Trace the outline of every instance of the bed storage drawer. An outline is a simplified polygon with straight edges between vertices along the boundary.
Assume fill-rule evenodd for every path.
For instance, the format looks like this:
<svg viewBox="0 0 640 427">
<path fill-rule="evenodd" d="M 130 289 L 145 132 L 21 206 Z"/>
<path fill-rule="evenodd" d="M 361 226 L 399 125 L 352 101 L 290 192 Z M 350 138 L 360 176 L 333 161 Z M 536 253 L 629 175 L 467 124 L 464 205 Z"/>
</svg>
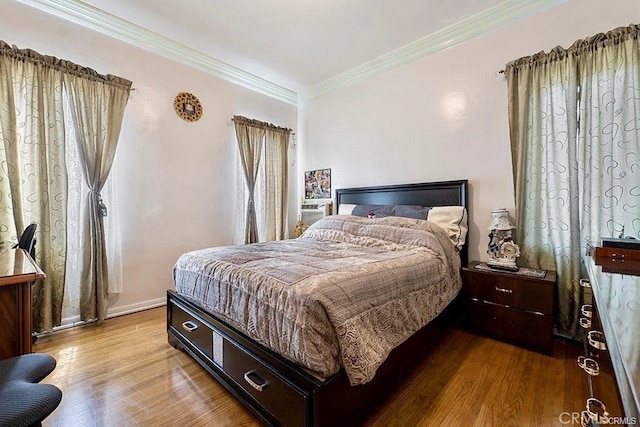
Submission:
<svg viewBox="0 0 640 427">
<path fill-rule="evenodd" d="M 307 395 L 288 382 L 274 371 L 237 346 L 232 341 L 224 340 L 224 371 L 245 391 L 249 394 L 277 419 L 282 421 L 284 425 L 301 426 L 305 424 L 307 409 Z"/>
<path fill-rule="evenodd" d="M 177 333 L 181 335 L 194 345 L 197 349 L 209 358 L 213 360 L 213 331 L 204 321 L 197 316 L 191 313 L 176 303 L 170 305 L 171 313 L 171 326 Z"/>
<path fill-rule="evenodd" d="M 295 366 L 252 343 L 241 335 L 235 333 L 228 327 L 187 300 L 180 297 L 172 291 L 168 291 L 167 310 L 167 325 L 170 343 L 177 344 L 193 356 L 201 365 L 268 425 L 305 426 L 314 425 L 312 409 L 314 396 L 313 392 L 319 386 L 307 374 L 297 373 Z"/>
</svg>

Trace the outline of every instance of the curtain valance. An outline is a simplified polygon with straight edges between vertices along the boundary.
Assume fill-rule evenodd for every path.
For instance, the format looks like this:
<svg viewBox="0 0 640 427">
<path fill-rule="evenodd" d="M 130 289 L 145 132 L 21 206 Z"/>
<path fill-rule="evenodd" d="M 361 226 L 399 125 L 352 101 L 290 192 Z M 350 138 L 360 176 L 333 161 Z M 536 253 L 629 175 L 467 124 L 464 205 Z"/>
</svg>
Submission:
<svg viewBox="0 0 640 427">
<path fill-rule="evenodd" d="M 591 51 L 607 46 L 614 46 L 628 40 L 640 38 L 640 25 L 636 24 L 631 24 L 626 27 L 619 27 L 605 33 L 600 33 L 593 36 L 575 41 L 569 48 L 565 48 L 558 46 L 547 52 L 542 51 L 533 55 L 520 58 L 506 64 L 505 68 L 505 72 L 512 73 L 516 73 L 524 67 L 529 68 L 533 66 L 547 64 L 556 61 L 563 60 L 570 56 L 577 57 L 586 52 Z"/>
<path fill-rule="evenodd" d="M 132 82 L 123 78 L 109 74 L 103 75 L 90 68 L 79 65 L 67 60 L 60 59 L 53 56 L 43 55 L 31 49 L 20 49 L 14 45 L 13 47 L 0 39 L 0 55 L 16 59 L 22 61 L 47 66 L 72 75 L 103 83 L 112 86 L 130 90 Z"/>
<path fill-rule="evenodd" d="M 245 125 L 265 130 L 269 130 L 277 132 L 288 133 L 292 132 L 292 129 L 288 128 L 280 127 L 270 123 L 264 122 L 257 120 L 248 118 L 241 116 L 236 115 L 231 119 L 238 125 Z"/>
</svg>

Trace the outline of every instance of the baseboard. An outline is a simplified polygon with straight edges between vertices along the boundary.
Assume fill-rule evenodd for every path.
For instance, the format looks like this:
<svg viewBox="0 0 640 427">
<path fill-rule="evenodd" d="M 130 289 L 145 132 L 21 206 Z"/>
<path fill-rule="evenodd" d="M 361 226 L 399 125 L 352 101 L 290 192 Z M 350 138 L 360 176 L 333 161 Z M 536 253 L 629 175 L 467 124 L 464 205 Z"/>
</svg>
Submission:
<svg viewBox="0 0 640 427">
<path fill-rule="evenodd" d="M 161 297 L 163 298 L 159 298 L 129 305 L 110 308 L 108 310 L 107 318 L 111 318 L 133 313 L 141 311 L 166 305 L 166 297 Z"/>
<path fill-rule="evenodd" d="M 108 308 L 107 319 L 129 314 L 166 305 L 166 297 L 164 297 L 122 306 Z M 61 325 L 53 328 L 53 332 L 56 332 L 77 326 L 81 326 L 87 324 L 94 323 L 94 320 L 86 321 L 81 321 L 79 315 L 67 317 L 62 319 Z"/>
</svg>

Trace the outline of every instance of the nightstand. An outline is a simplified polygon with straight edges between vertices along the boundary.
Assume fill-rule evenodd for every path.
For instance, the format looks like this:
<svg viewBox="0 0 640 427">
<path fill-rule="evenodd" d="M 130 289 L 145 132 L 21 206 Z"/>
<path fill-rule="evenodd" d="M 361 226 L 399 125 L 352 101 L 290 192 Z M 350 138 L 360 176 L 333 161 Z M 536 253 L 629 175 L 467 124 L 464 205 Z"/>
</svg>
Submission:
<svg viewBox="0 0 640 427">
<path fill-rule="evenodd" d="M 472 262 L 462 268 L 463 289 L 462 293 L 465 310 L 466 324 L 471 328 L 505 340 L 521 346 L 552 354 L 553 348 L 553 318 L 556 272 L 545 270 L 543 278 L 519 273 L 488 269 L 484 263 Z"/>
</svg>

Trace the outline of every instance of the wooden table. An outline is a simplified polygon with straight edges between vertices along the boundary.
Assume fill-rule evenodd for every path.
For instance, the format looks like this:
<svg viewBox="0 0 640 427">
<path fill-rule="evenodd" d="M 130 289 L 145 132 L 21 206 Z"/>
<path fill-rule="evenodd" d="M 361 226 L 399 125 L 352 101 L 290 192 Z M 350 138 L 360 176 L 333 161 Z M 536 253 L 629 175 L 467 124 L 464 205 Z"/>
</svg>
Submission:
<svg viewBox="0 0 640 427">
<path fill-rule="evenodd" d="M 44 279 L 46 276 L 33 260 L 27 252 L 21 249 L 2 249 L 0 253 L 0 320 L 2 324 L 0 331 L 0 360 L 32 352 L 31 286 L 34 281 Z"/>
</svg>

